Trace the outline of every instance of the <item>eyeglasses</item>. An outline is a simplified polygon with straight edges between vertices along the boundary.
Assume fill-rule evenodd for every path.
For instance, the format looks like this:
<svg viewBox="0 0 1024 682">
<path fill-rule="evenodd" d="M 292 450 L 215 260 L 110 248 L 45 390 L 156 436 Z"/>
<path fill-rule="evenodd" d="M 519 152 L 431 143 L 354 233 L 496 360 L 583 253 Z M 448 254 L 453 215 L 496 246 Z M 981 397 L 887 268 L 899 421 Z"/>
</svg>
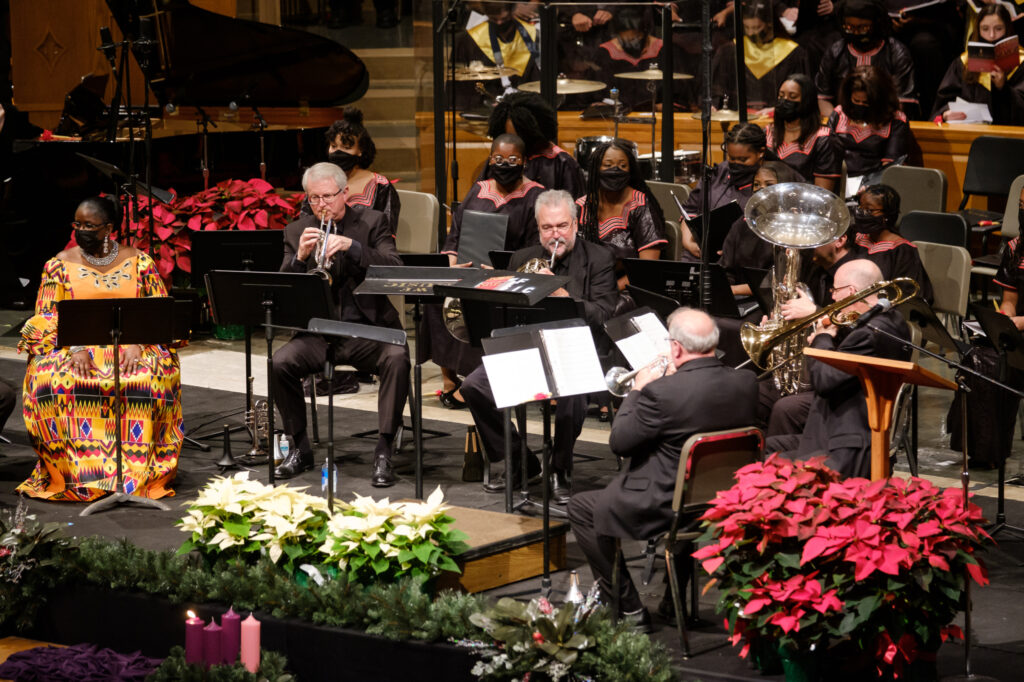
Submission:
<svg viewBox="0 0 1024 682">
<path fill-rule="evenodd" d="M 501 165 L 505 164 L 510 165 L 518 165 L 524 159 L 516 155 L 511 155 L 507 157 L 503 157 L 499 155 L 497 155 L 490 157 L 491 164 Z"/>
<path fill-rule="evenodd" d="M 547 224 L 538 226 L 538 232 L 551 232 L 555 231 L 560 232 L 565 232 L 569 231 L 573 224 L 572 222 L 565 222 L 552 225 Z"/>
<path fill-rule="evenodd" d="M 98 224 L 89 222 L 72 221 L 71 224 L 72 227 L 77 230 L 82 229 L 89 231 L 96 231 L 101 229 L 109 223 L 102 223 Z"/>
<path fill-rule="evenodd" d="M 870 33 L 873 27 L 871 24 L 856 26 L 852 26 L 847 24 L 843 24 L 842 29 L 844 32 L 856 35 L 866 35 Z"/>
<path fill-rule="evenodd" d="M 835 295 L 838 292 L 842 291 L 846 289 L 852 289 L 856 292 L 856 286 L 852 284 L 844 285 L 836 287 L 830 287 L 829 291 L 831 295 Z"/>
<path fill-rule="evenodd" d="M 340 190 L 334 193 L 319 195 L 308 195 L 308 200 L 310 204 L 324 203 L 328 203 L 340 194 L 341 194 L 343 190 Z"/>
</svg>

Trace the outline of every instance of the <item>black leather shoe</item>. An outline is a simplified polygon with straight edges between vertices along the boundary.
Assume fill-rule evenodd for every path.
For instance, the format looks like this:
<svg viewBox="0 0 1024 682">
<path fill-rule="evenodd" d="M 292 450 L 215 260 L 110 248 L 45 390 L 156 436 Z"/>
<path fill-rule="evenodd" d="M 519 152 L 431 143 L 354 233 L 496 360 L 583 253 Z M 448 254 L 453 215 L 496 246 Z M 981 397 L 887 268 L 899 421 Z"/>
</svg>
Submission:
<svg viewBox="0 0 1024 682">
<path fill-rule="evenodd" d="M 649 634 L 653 633 L 654 629 L 652 619 L 649 612 L 646 608 L 642 608 L 638 611 L 634 612 L 626 612 L 621 615 L 621 620 L 630 625 L 639 632 Z"/>
<path fill-rule="evenodd" d="M 562 506 L 566 506 L 571 495 L 571 485 L 565 473 L 554 469 L 551 475 L 551 503 Z"/>
<path fill-rule="evenodd" d="M 541 464 L 538 458 L 531 453 L 527 462 L 528 483 L 534 483 L 540 480 Z M 505 472 L 492 476 L 490 481 L 483 486 L 485 491 L 493 493 L 503 492 L 505 489 L 506 479 Z M 521 467 L 520 463 L 513 461 L 513 470 L 512 483 L 513 489 L 520 489 L 522 480 Z"/>
<path fill-rule="evenodd" d="M 442 405 L 450 409 L 464 409 L 468 406 L 465 401 L 456 399 L 455 394 L 459 387 L 447 392 L 442 392 L 440 395 L 440 401 Z"/>
<path fill-rule="evenodd" d="M 314 458 L 312 452 L 304 453 L 296 451 L 290 453 L 284 460 L 275 470 L 275 477 L 283 479 L 288 479 L 314 467 Z"/>
<path fill-rule="evenodd" d="M 378 454 L 375 457 L 371 483 L 373 487 L 390 487 L 397 481 L 389 457 Z"/>
</svg>

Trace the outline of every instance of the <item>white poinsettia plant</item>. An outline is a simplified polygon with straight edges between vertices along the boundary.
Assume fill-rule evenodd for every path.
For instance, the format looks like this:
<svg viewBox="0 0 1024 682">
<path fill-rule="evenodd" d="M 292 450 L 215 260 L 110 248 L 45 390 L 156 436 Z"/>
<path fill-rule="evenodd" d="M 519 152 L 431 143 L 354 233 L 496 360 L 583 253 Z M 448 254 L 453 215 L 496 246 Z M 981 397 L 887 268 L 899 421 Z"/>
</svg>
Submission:
<svg viewBox="0 0 1024 682">
<path fill-rule="evenodd" d="M 187 515 L 177 523 L 192 536 L 180 547 L 179 554 L 196 550 L 212 564 L 218 561 L 255 563 L 262 555 L 296 575 L 303 565 L 326 566 L 325 574 L 346 573 L 349 579 L 365 583 L 409 575 L 422 580 L 430 580 L 446 570 L 459 571 L 452 557 L 466 550 L 465 535 L 452 527 L 440 486 L 423 502 L 394 502 L 357 496 L 352 503 L 337 502 L 335 515 L 330 514 L 325 500 L 286 485 L 272 487 L 250 479 L 244 472 L 229 478 L 217 477 L 201 490 L 196 500 L 189 504 Z"/>
</svg>

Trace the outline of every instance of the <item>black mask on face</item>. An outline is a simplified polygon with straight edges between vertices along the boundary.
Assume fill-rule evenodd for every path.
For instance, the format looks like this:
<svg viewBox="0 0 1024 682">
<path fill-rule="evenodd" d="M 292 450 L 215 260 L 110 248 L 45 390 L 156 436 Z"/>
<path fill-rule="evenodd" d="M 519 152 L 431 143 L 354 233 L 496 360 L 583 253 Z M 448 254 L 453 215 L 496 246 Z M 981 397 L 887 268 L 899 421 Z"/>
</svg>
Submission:
<svg viewBox="0 0 1024 682">
<path fill-rule="evenodd" d="M 351 172 L 360 161 L 362 157 L 343 151 L 338 150 L 330 153 L 328 157 L 328 161 L 338 166 L 347 173 Z"/>
<path fill-rule="evenodd" d="M 853 213 L 855 228 L 858 233 L 873 235 L 888 227 L 888 222 L 885 215 L 875 215 L 857 207 Z"/>
<path fill-rule="evenodd" d="M 636 57 L 643 53 L 646 43 L 646 37 L 641 37 L 636 39 L 630 40 L 620 39 L 624 51 L 631 56 Z"/>
<path fill-rule="evenodd" d="M 735 162 L 729 162 L 729 183 L 733 186 L 737 188 L 752 184 L 754 177 L 756 174 L 759 166 L 755 164 L 751 165 L 740 164 Z"/>
<path fill-rule="evenodd" d="M 867 121 L 869 116 L 870 110 L 868 106 L 850 103 L 847 107 L 844 107 L 846 115 L 852 119 L 858 121 Z"/>
<path fill-rule="evenodd" d="M 91 230 L 75 229 L 75 241 L 83 250 L 91 255 L 99 255 L 102 251 L 105 238 L 102 234 L 102 230 Z"/>
<path fill-rule="evenodd" d="M 490 167 L 490 175 L 499 184 L 507 188 L 515 186 L 523 175 L 524 170 L 524 166 L 520 164 L 515 165 L 509 164 L 492 164 Z"/>
<path fill-rule="evenodd" d="M 798 119 L 800 116 L 801 102 L 780 98 L 775 103 L 775 116 L 780 120 L 788 122 Z"/>
<path fill-rule="evenodd" d="M 493 22 L 498 36 L 502 41 L 507 42 L 511 41 L 514 37 L 516 30 L 513 18 L 508 18 L 507 20 L 499 22 Z"/>
<path fill-rule="evenodd" d="M 872 31 L 867 34 L 856 34 L 844 31 L 843 32 L 843 36 L 846 42 L 859 50 L 863 51 L 868 49 L 877 42 L 877 39 Z"/>
<path fill-rule="evenodd" d="M 611 192 L 617 192 L 626 188 L 629 181 L 629 175 L 628 171 L 620 168 L 609 168 L 611 169 L 601 170 L 599 174 L 599 184 L 601 189 Z"/>
</svg>

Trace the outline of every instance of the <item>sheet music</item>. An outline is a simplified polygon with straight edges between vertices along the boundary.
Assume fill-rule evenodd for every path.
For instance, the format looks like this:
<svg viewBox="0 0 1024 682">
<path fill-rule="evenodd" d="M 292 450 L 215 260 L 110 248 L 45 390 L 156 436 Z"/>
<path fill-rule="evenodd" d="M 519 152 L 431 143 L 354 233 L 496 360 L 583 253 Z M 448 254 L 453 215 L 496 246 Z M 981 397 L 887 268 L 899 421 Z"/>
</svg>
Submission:
<svg viewBox="0 0 1024 682">
<path fill-rule="evenodd" d="M 539 349 L 532 348 L 522 350 L 483 356 L 483 362 L 491 387 L 496 406 L 500 408 L 515 406 L 536 400 L 539 394 L 549 395 L 551 391 L 549 387 Z"/>
<path fill-rule="evenodd" d="M 640 332 L 644 333 L 653 345 L 654 345 L 658 355 L 668 355 L 670 351 L 668 338 L 669 334 L 667 329 L 658 316 L 653 311 L 633 318 L 633 323 Z"/>
<path fill-rule="evenodd" d="M 540 335 L 545 347 L 557 396 L 569 396 L 608 390 L 596 351 L 591 330 L 587 325 L 562 329 L 541 330 Z"/>
<path fill-rule="evenodd" d="M 618 348 L 626 359 L 631 368 L 635 369 L 641 367 L 651 364 L 656 358 L 658 354 L 657 349 L 651 342 L 647 335 L 641 332 L 639 332 L 631 336 L 626 337 L 615 342 Z"/>
</svg>

